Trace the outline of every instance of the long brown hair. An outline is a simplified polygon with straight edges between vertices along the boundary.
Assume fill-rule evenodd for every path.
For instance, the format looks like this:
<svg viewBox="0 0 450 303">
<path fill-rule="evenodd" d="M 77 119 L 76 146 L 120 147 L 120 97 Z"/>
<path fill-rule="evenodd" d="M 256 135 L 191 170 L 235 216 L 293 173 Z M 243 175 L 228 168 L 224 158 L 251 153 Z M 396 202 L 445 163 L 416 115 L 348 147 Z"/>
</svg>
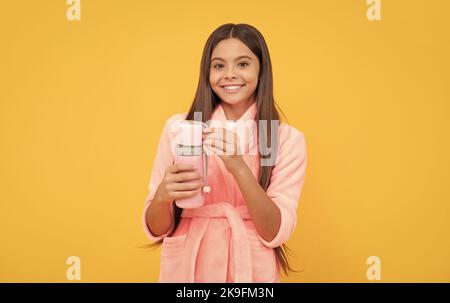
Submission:
<svg viewBox="0 0 450 303">
<path fill-rule="evenodd" d="M 268 49 L 265 40 L 260 32 L 252 26 L 247 24 L 235 24 L 229 23 L 220 26 L 212 32 L 207 41 L 202 54 L 200 75 L 195 97 L 187 115 L 186 120 L 194 120 L 194 112 L 202 112 L 202 118 L 203 122 L 209 121 L 216 106 L 220 103 L 220 99 L 211 88 L 209 78 L 211 54 L 216 45 L 222 40 L 230 38 L 236 38 L 243 42 L 258 58 L 260 63 L 260 68 L 259 81 L 256 90 L 257 113 L 255 119 L 257 121 L 275 121 L 279 122 L 280 115 L 276 107 L 281 111 L 275 101 L 273 95 L 273 82 L 272 67 Z M 290 266 L 286 253 L 292 254 L 291 250 L 284 244 L 275 248 L 277 266 L 283 270 L 287 276 L 290 272 L 299 272 Z M 273 166 L 261 166 L 259 172 L 259 183 L 265 191 L 269 186 Z M 258 126 L 258 138 L 262 138 L 267 144 L 262 146 L 271 147 L 272 139 L 278 147 L 278 135 L 273 140 L 271 137 L 271 123 L 267 123 L 267 132 L 260 137 L 260 130 Z M 175 207 L 174 216 L 175 225 L 174 232 L 180 221 L 182 210 L 174 204 Z M 153 247 L 162 244 L 162 239 L 156 242 L 152 243 L 147 247 Z M 263 157 L 270 157 L 270 155 L 260 156 Z"/>
</svg>

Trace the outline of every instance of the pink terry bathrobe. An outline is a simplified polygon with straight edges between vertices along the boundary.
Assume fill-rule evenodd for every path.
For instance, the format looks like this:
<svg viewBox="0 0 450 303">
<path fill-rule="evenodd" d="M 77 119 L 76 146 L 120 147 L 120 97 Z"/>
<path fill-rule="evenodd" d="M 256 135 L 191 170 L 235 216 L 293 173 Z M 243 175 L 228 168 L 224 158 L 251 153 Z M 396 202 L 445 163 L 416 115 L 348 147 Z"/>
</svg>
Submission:
<svg viewBox="0 0 450 303">
<path fill-rule="evenodd" d="M 153 241 L 163 239 L 160 254 L 160 267 L 159 282 L 280 282 L 280 270 L 277 266 L 274 248 L 286 242 L 294 231 L 297 219 L 297 208 L 304 180 L 306 165 L 306 145 L 303 133 L 288 124 L 281 123 L 278 129 L 279 139 L 278 154 L 266 194 L 279 208 L 281 213 L 281 225 L 274 239 L 266 241 L 258 234 L 238 185 L 231 174 L 227 170 L 218 155 L 209 156 L 208 183 L 212 191 L 205 195 L 205 203 L 202 207 L 193 209 L 183 209 L 182 216 L 179 225 L 172 235 L 168 236 L 174 229 L 173 224 L 168 232 L 159 236 L 152 235 L 145 221 L 145 211 L 153 200 L 156 190 L 163 178 L 167 167 L 172 164 L 174 159 L 171 147 L 173 137 L 170 126 L 173 121 L 185 119 L 188 113 L 175 114 L 167 120 L 159 144 L 151 175 L 148 194 L 145 200 L 143 221 L 146 235 Z M 258 177 L 260 157 L 254 152 L 258 150 L 257 140 L 250 140 L 247 132 L 239 135 L 239 140 L 244 140 L 247 153 L 242 156 L 256 178 Z M 255 102 L 236 123 L 244 123 L 250 119 L 254 120 L 257 109 Z M 211 120 L 225 122 L 227 118 L 220 103 L 214 110 Z M 256 139 L 256 123 L 251 130 Z"/>
</svg>

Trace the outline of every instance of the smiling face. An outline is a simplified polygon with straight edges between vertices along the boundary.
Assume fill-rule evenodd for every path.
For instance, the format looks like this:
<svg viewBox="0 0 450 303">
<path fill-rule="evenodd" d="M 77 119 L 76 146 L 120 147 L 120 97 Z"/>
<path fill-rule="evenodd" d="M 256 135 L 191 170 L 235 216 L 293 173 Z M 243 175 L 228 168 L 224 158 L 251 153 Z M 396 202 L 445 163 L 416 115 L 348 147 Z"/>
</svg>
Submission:
<svg viewBox="0 0 450 303">
<path fill-rule="evenodd" d="M 223 102 L 232 105 L 244 103 L 245 104 L 253 102 L 258 82 L 260 66 L 258 58 L 252 52 L 243 42 L 235 38 L 229 38 L 219 42 L 214 49 L 211 55 L 210 78 L 210 86 Z"/>
</svg>

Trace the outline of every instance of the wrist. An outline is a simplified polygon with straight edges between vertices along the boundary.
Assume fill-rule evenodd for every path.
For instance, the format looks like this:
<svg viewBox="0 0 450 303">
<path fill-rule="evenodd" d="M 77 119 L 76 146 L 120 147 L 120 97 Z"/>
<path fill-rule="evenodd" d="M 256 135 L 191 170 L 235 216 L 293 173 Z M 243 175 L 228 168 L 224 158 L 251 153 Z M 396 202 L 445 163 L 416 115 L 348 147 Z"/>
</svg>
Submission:
<svg viewBox="0 0 450 303">
<path fill-rule="evenodd" d="M 235 176 L 245 175 L 249 169 L 246 163 L 241 159 L 242 160 L 238 162 L 229 168 L 229 172 L 234 176 L 237 177 Z"/>
<path fill-rule="evenodd" d="M 166 198 L 157 191 L 154 198 L 154 202 L 157 204 L 171 204 L 169 203 L 174 201 L 172 201 L 168 198 Z"/>
</svg>

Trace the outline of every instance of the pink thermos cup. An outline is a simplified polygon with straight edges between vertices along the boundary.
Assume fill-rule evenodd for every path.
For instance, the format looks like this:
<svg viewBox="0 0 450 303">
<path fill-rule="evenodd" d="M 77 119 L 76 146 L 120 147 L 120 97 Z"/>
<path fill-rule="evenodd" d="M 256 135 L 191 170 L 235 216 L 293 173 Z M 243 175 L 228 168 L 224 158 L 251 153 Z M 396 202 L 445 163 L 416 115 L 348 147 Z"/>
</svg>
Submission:
<svg viewBox="0 0 450 303">
<path fill-rule="evenodd" d="M 203 180 L 203 188 L 195 195 L 189 198 L 177 199 L 175 202 L 178 207 L 183 208 L 196 208 L 201 207 L 204 203 L 204 194 L 210 193 L 210 188 L 207 184 L 208 164 L 208 158 L 207 154 L 203 152 L 203 139 L 202 141 L 203 128 L 208 126 L 206 124 L 200 121 L 190 120 L 182 120 L 178 122 L 178 133 L 175 139 L 175 148 L 174 163 L 185 163 L 194 165 L 201 176 L 201 180 Z M 189 183 L 193 181 L 185 181 Z"/>
</svg>

